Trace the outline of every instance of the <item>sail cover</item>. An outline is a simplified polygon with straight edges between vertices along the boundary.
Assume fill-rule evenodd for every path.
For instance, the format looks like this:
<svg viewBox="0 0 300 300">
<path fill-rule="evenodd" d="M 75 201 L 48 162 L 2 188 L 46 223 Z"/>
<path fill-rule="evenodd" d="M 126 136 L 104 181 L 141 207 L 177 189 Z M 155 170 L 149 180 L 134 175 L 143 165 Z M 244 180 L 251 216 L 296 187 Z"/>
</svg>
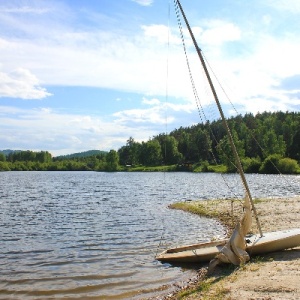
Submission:
<svg viewBox="0 0 300 300">
<path fill-rule="evenodd" d="M 237 224 L 230 238 L 223 248 L 221 249 L 219 254 L 211 261 L 209 266 L 209 270 L 212 270 L 217 264 L 222 263 L 231 263 L 235 265 L 239 265 L 245 263 L 250 259 L 249 255 L 246 251 L 246 246 L 245 237 L 251 228 L 252 220 L 251 208 L 249 196 L 246 194 L 243 206 L 244 210 L 244 214 Z"/>
</svg>

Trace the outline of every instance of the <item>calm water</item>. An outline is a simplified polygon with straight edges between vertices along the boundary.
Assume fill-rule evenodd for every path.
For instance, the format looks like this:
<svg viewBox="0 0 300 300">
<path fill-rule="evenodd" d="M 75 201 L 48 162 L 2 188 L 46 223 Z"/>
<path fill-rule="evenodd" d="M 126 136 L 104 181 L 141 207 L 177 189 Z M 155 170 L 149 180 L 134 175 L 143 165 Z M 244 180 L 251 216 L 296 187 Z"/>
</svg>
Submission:
<svg viewBox="0 0 300 300">
<path fill-rule="evenodd" d="M 218 222 L 166 208 L 168 204 L 177 201 L 193 199 L 206 199 L 242 196 L 242 189 L 238 176 L 234 175 L 175 173 L 108 173 L 86 172 L 2 172 L 0 176 L 1 185 L 0 189 L 1 217 L 0 237 L 1 241 L 0 254 L 0 299 L 119 299 L 132 298 L 142 292 L 147 293 L 182 276 L 184 270 L 159 263 L 154 258 L 156 253 L 171 245 L 191 243 L 208 240 L 215 235 L 223 235 L 223 228 Z M 294 176 L 248 175 L 248 181 L 254 197 L 291 196 L 300 194 L 300 177 Z"/>
</svg>

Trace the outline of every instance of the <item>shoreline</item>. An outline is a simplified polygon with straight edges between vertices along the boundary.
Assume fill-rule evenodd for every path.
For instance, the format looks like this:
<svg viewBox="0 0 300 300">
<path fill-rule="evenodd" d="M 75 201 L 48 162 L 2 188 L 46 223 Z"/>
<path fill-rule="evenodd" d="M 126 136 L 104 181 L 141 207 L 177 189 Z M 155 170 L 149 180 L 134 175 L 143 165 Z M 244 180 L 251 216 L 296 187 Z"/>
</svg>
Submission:
<svg viewBox="0 0 300 300">
<path fill-rule="evenodd" d="M 263 256 L 251 257 L 250 261 L 244 265 L 238 267 L 231 265 L 219 265 L 210 276 L 206 276 L 207 266 L 204 266 L 198 270 L 196 274 L 184 282 L 180 282 L 172 285 L 164 294 L 160 293 L 153 297 L 141 299 L 162 300 L 172 300 L 183 299 L 187 300 L 204 299 L 214 300 L 221 299 L 235 300 L 244 299 L 282 300 L 287 299 L 300 299 L 300 245 L 299 247 L 278 252 L 269 253 Z M 300 216 L 300 196 L 285 198 L 277 198 L 255 199 L 255 205 L 263 232 L 296 228 L 300 228 L 299 214 Z M 171 205 L 170 208 L 179 209 L 217 219 L 229 230 L 229 235 L 234 225 L 241 215 L 242 200 L 199 200 L 197 201 L 189 201 Z M 256 222 L 253 216 L 251 232 L 258 233 Z"/>
</svg>

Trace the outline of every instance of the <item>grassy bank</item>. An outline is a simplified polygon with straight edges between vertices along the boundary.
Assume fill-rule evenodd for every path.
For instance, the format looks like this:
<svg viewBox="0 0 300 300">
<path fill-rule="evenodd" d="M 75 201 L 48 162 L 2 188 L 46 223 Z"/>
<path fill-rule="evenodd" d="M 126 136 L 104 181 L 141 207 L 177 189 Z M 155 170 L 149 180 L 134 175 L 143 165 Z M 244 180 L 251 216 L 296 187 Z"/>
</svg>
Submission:
<svg viewBox="0 0 300 300">
<path fill-rule="evenodd" d="M 169 206 L 170 209 L 177 209 L 201 216 L 212 218 L 219 220 L 225 227 L 229 229 L 229 230 L 233 228 L 236 222 L 240 216 L 240 214 L 242 207 L 242 200 L 204 200 L 202 201 L 193 201 L 177 202 L 170 205 Z"/>
</svg>

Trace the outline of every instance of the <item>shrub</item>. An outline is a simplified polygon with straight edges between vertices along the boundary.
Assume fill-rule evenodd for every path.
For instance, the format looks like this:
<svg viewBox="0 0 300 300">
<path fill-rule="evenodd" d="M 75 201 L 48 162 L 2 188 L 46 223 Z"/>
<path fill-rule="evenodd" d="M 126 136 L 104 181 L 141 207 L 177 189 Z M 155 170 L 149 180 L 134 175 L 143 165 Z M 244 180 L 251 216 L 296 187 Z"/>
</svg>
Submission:
<svg viewBox="0 0 300 300">
<path fill-rule="evenodd" d="M 207 161 L 203 161 L 201 165 L 201 168 L 202 172 L 209 172 L 209 162 Z"/>
<path fill-rule="evenodd" d="M 7 162 L 4 162 L 0 161 L 0 171 L 10 171 L 10 168 Z"/>
<path fill-rule="evenodd" d="M 261 161 L 259 157 L 257 158 L 247 158 L 249 157 L 242 159 L 241 163 L 242 163 L 243 168 L 246 173 L 258 173 L 261 166 Z"/>
<path fill-rule="evenodd" d="M 279 166 L 279 161 L 282 157 L 280 155 L 276 154 L 271 154 L 273 155 L 269 155 L 263 162 L 259 170 L 260 173 L 271 174 L 277 174 L 279 173 L 278 164 Z"/>
<path fill-rule="evenodd" d="M 281 173 L 286 174 L 294 174 L 298 172 L 299 166 L 296 160 L 289 158 L 283 158 L 279 160 L 278 165 L 278 169 L 279 169 Z"/>
</svg>

